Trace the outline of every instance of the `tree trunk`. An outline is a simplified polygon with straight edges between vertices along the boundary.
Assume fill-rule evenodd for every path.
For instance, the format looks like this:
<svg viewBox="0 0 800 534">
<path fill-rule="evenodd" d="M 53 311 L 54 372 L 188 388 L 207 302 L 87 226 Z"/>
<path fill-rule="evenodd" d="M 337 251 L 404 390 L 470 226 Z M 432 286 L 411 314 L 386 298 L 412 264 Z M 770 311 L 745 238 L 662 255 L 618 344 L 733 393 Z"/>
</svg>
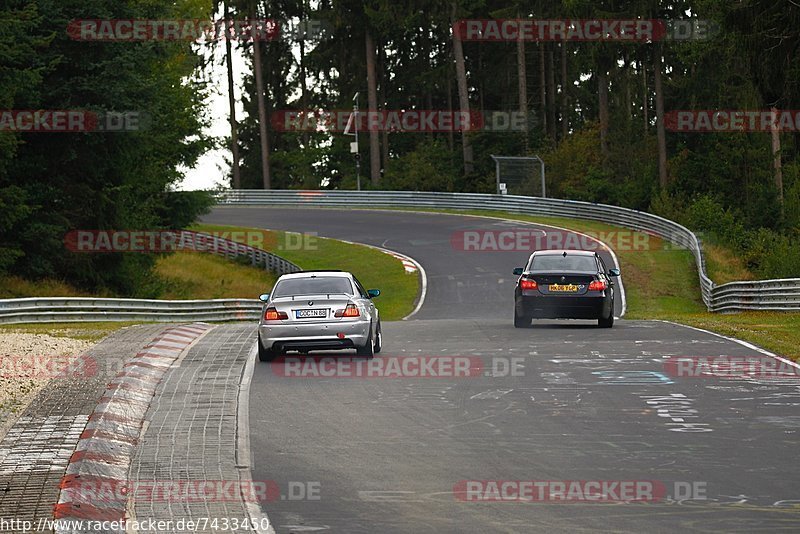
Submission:
<svg viewBox="0 0 800 534">
<path fill-rule="evenodd" d="M 639 62 L 642 74 L 642 83 L 643 87 L 642 100 L 643 121 L 644 129 L 644 135 L 647 136 L 649 132 L 649 89 L 648 89 L 646 64 L 643 60 Z"/>
<path fill-rule="evenodd" d="M 544 42 L 538 42 L 539 52 L 539 75 L 540 97 L 540 108 L 541 110 L 540 115 L 542 126 L 542 132 L 545 137 L 548 133 L 547 114 L 546 78 L 545 55 Z"/>
<path fill-rule="evenodd" d="M 384 47 L 378 47 L 378 78 L 380 79 L 379 88 L 379 94 L 381 106 L 385 109 L 386 103 L 386 88 L 387 84 L 386 77 L 386 59 Z M 388 166 L 389 160 L 389 134 L 388 129 L 384 129 L 381 138 L 381 168 L 384 173 Z M 427 109 L 432 109 L 430 103 Z"/>
<path fill-rule="evenodd" d="M 526 156 L 528 152 L 527 101 L 527 86 L 526 63 L 525 41 L 520 37 L 517 41 L 517 66 L 518 88 L 518 111 L 524 117 L 523 146 L 524 153 Z"/>
<path fill-rule="evenodd" d="M 558 127 L 556 121 L 556 99 L 554 54 L 551 44 L 547 53 L 547 86 L 548 123 L 550 135 L 553 146 L 557 145 L 557 131 Z"/>
<path fill-rule="evenodd" d="M 632 112 L 631 63 L 629 59 L 628 51 L 624 51 L 624 61 L 623 68 L 624 72 L 625 94 L 625 115 L 627 124 L 626 125 L 627 132 L 630 133 L 631 125 L 633 117 Z"/>
<path fill-rule="evenodd" d="M 453 43 L 453 51 L 455 60 L 457 84 L 459 100 L 460 112 L 468 117 L 470 111 L 468 90 L 465 61 L 461 39 L 454 30 L 452 39 Z M 470 174 L 474 171 L 473 152 L 468 131 L 462 129 L 462 141 L 464 165 L 464 172 L 466 176 Z M 452 10 L 451 24 L 456 23 L 457 3 L 453 1 Z"/>
<path fill-rule="evenodd" d="M 299 72 L 301 87 L 301 107 L 304 113 L 308 111 L 309 106 L 308 101 L 307 74 L 306 72 L 305 49 L 305 40 L 302 32 L 298 32 L 299 36 L 298 42 L 299 50 Z M 305 128 L 302 135 L 304 148 L 308 148 L 310 141 L 310 133 Z"/>
<path fill-rule="evenodd" d="M 485 96 L 484 81 L 482 76 L 478 76 L 477 82 L 478 86 L 478 101 L 479 111 L 483 114 L 485 111 Z M 477 56 L 477 72 L 483 72 L 483 66 L 482 47 L 478 47 Z"/>
<path fill-rule="evenodd" d="M 232 173 L 233 183 L 233 189 L 241 189 L 240 161 L 238 143 L 238 129 L 235 108 L 236 100 L 234 90 L 234 82 L 232 60 L 232 52 L 231 39 L 226 36 L 225 41 L 228 90 L 229 104 L 229 121 L 231 132 Z M 227 0 L 224 3 L 224 14 L 226 27 L 232 23 Z"/>
<path fill-rule="evenodd" d="M 254 73 L 256 84 L 259 121 L 259 129 L 261 152 L 262 175 L 263 189 L 267 190 L 271 188 L 271 181 L 269 161 L 269 141 L 268 137 L 264 85 L 262 73 L 261 53 L 260 42 L 257 38 L 253 38 L 253 53 Z M 252 19 L 256 19 L 255 6 L 251 10 Z"/>
<path fill-rule="evenodd" d="M 419 72 L 428 72 L 432 69 L 430 65 L 431 47 L 428 30 L 420 33 L 419 44 L 419 51 L 418 58 L 420 61 Z M 426 83 L 419 86 L 420 90 L 422 94 L 419 101 L 420 103 L 424 101 L 424 109 L 433 110 L 433 97 L 430 85 Z M 425 138 L 431 141 L 435 140 L 437 136 L 434 132 L 424 132 Z M 381 60 L 385 57 L 382 52 L 379 56 Z M 385 77 L 381 77 L 381 81 L 385 84 Z M 379 50 L 383 52 L 382 46 Z"/>
<path fill-rule="evenodd" d="M 447 80 L 447 107 L 448 111 L 453 112 L 452 89 L 452 77 L 448 75 Z M 452 153 L 454 150 L 454 133 L 453 128 L 448 128 L 447 136 L 448 144 L 449 151 Z"/>
<path fill-rule="evenodd" d="M 569 98 L 568 93 L 570 86 L 568 78 L 567 62 L 568 58 L 567 53 L 567 44 L 565 40 L 560 44 L 561 52 L 561 80 L 562 84 L 561 91 L 561 126 L 562 140 L 567 138 L 569 128 Z"/>
<path fill-rule="evenodd" d="M 779 203 L 782 210 L 784 201 L 781 154 L 781 145 L 780 132 L 777 127 L 771 127 L 771 136 L 773 160 L 774 178 L 776 190 L 777 190 Z M 776 125 L 778 110 L 775 106 L 771 107 L 772 119 L 772 123 Z"/>
<path fill-rule="evenodd" d="M 376 71 L 376 54 L 375 47 L 371 33 L 368 29 L 365 34 L 366 54 L 367 80 L 368 98 L 368 118 L 367 123 L 369 128 L 370 150 L 370 172 L 371 182 L 373 186 L 377 186 L 380 180 L 380 132 L 371 126 L 370 116 L 378 113 Z"/>
<path fill-rule="evenodd" d="M 604 61 L 598 62 L 598 94 L 599 116 L 600 140 L 600 147 L 602 156 L 604 160 L 608 159 L 610 155 L 608 144 L 609 115 L 608 92 L 608 75 Z"/>
<path fill-rule="evenodd" d="M 665 134 L 663 92 L 662 81 L 662 50 L 659 44 L 654 51 L 655 55 L 654 64 L 654 84 L 656 111 L 657 129 L 658 160 L 659 168 L 659 183 L 662 189 L 666 188 L 668 184 L 667 159 Z"/>
</svg>

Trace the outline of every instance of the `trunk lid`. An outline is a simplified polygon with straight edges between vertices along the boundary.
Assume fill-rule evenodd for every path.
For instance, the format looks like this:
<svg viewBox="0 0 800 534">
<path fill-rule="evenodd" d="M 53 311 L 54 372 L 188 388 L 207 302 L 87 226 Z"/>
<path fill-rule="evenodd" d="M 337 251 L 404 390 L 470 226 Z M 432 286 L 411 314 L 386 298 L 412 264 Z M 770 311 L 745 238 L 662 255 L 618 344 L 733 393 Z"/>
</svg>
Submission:
<svg viewBox="0 0 800 534">
<path fill-rule="evenodd" d="M 318 322 L 334 322 L 341 321 L 346 318 L 333 317 L 336 311 L 345 308 L 348 304 L 353 303 L 351 295 L 343 294 L 321 294 L 317 295 L 309 295 L 282 297 L 275 298 L 271 302 L 271 306 L 275 307 L 277 311 L 286 313 L 288 317 L 283 323 L 293 323 L 304 324 Z"/>
</svg>

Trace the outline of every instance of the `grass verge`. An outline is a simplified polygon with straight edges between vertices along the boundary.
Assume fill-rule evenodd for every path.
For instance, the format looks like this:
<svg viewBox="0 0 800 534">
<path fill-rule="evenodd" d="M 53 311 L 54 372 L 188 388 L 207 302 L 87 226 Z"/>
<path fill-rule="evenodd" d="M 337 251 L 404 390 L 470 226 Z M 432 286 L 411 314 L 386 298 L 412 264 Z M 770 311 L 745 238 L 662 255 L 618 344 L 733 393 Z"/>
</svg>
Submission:
<svg viewBox="0 0 800 534">
<path fill-rule="evenodd" d="M 221 257 L 202 252 L 179 252 L 161 258 L 157 261 L 155 272 L 165 287 L 159 298 L 175 300 L 188 299 L 254 298 L 272 286 L 277 278 L 275 274 L 260 268 L 255 268 L 248 263 Z"/>
<path fill-rule="evenodd" d="M 50 296 L 55 297 L 78 296 L 93 296 L 92 294 L 81 291 L 67 283 L 59 280 L 49 279 L 34 281 L 29 280 L 16 276 L 5 276 L 0 281 L 0 299 L 21 298 L 35 296 Z M 109 295 L 94 295 L 104 297 Z"/>
<path fill-rule="evenodd" d="M 733 314 L 720 314 L 708 312 L 700 296 L 699 279 L 691 251 L 678 249 L 658 238 L 634 232 L 628 242 L 635 243 L 637 238 L 648 244 L 643 250 L 630 247 L 614 247 L 620 263 L 628 306 L 626 319 L 652 319 L 665 320 L 700 328 L 746 341 L 796 361 L 800 361 L 800 313 L 770 312 L 744 312 Z M 599 237 L 609 236 L 611 232 L 633 232 L 627 229 L 593 221 L 551 217 L 540 217 L 496 211 L 470 210 L 432 210 L 424 209 L 419 211 L 498 217 L 506 219 L 553 225 Z M 716 283 L 722 283 L 738 279 L 746 279 L 749 274 L 728 249 L 712 246 L 705 260 L 713 266 Z"/>
</svg>

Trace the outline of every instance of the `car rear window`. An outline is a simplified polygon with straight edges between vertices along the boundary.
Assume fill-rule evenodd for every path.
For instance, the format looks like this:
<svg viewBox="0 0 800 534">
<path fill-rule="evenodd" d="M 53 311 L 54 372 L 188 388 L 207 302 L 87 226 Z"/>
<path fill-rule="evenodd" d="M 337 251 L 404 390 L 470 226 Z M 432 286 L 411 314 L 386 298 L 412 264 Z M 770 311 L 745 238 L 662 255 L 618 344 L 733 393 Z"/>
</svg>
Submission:
<svg viewBox="0 0 800 534">
<path fill-rule="evenodd" d="M 281 297 L 302 295 L 321 294 L 338 293 L 353 294 L 352 286 L 350 282 L 347 278 L 339 277 L 309 277 L 307 278 L 298 278 L 283 280 L 278 283 L 273 292 L 273 297 Z"/>
<path fill-rule="evenodd" d="M 543 256 L 535 256 L 531 262 L 530 271 L 574 271 L 597 272 L 597 266 L 595 258 L 591 256 L 578 256 L 547 255 Z"/>
</svg>

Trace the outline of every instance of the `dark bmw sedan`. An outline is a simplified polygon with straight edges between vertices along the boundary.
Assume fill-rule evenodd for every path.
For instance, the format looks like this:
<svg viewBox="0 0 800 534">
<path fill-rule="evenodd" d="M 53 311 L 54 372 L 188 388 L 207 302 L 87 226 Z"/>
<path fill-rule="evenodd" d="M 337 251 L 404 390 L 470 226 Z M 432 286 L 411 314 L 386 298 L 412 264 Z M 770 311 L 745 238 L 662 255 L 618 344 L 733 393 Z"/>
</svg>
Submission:
<svg viewBox="0 0 800 534">
<path fill-rule="evenodd" d="M 529 327 L 533 318 L 598 319 L 598 326 L 609 328 L 613 326 L 614 318 L 614 283 L 611 279 L 620 275 L 619 269 L 607 269 L 602 258 L 596 252 L 573 250 L 543 250 L 532 253 L 526 267 L 514 269 L 514 274 L 519 276 L 515 290 L 514 325 L 519 328 Z"/>
</svg>

